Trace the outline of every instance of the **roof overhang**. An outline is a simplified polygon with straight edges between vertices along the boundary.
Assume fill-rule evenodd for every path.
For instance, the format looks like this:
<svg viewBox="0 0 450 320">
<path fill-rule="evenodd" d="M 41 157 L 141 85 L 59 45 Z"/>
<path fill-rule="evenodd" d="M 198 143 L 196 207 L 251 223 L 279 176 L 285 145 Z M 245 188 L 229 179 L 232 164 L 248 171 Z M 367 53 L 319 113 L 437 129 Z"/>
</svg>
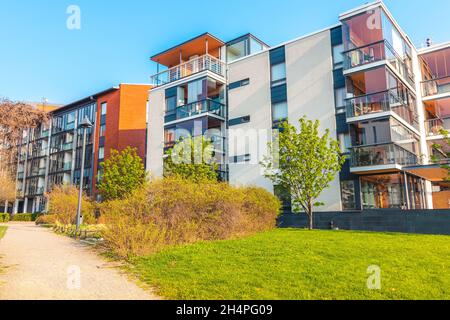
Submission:
<svg viewBox="0 0 450 320">
<path fill-rule="evenodd" d="M 429 165 L 424 165 L 412 166 L 404 167 L 403 169 L 404 171 L 420 177 L 429 181 L 434 182 L 441 182 L 445 180 L 448 176 L 448 170 L 444 168 L 439 164 L 431 164 Z"/>
<path fill-rule="evenodd" d="M 221 40 L 214 36 L 208 33 L 205 33 L 201 35 L 182 43 L 162 52 L 155 55 L 151 57 L 151 60 L 167 67 L 172 67 L 180 64 L 180 60 L 187 61 L 191 57 L 197 55 L 203 55 L 207 53 L 214 55 L 217 55 L 220 47 L 222 47 L 225 43 Z"/>
</svg>

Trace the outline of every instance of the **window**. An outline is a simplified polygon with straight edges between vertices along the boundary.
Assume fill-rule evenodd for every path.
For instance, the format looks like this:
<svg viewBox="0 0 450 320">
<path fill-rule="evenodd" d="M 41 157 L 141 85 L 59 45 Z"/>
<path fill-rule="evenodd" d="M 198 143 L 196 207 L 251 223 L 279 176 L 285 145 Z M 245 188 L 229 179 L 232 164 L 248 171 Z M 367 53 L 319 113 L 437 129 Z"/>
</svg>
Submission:
<svg viewBox="0 0 450 320">
<path fill-rule="evenodd" d="M 166 113 L 169 114 L 174 112 L 176 108 L 177 102 L 177 97 L 175 96 L 173 96 L 166 99 Z"/>
<path fill-rule="evenodd" d="M 232 156 L 230 160 L 231 163 L 241 163 L 250 162 L 251 160 L 251 155 L 249 154 L 245 154 L 247 155 Z"/>
<path fill-rule="evenodd" d="M 242 80 L 234 82 L 229 84 L 229 90 L 235 89 L 243 86 L 249 85 L 250 81 L 251 80 L 247 78 L 247 79 Z"/>
<path fill-rule="evenodd" d="M 356 208 L 355 185 L 354 181 L 342 181 L 341 184 L 341 188 L 342 206 L 343 210 L 355 210 Z"/>
<path fill-rule="evenodd" d="M 241 125 L 239 124 L 249 123 L 251 118 L 250 116 L 245 116 L 243 117 L 231 119 L 228 121 L 228 125 L 230 126 Z"/>
<path fill-rule="evenodd" d="M 106 132 L 106 124 L 105 126 L 104 124 L 100 126 L 100 137 L 104 137 Z"/>
<path fill-rule="evenodd" d="M 105 159 L 104 158 L 104 147 L 100 147 L 98 152 L 99 154 L 99 158 L 98 156 L 99 160 Z"/>
<path fill-rule="evenodd" d="M 343 66 L 344 57 L 343 53 L 344 49 L 344 45 L 343 44 L 339 44 L 341 45 L 333 46 L 333 64 L 335 69 L 340 68 Z"/>
<path fill-rule="evenodd" d="M 286 83 L 286 67 L 285 62 L 283 62 L 271 66 L 271 80 L 272 86 L 277 86 Z"/>
<path fill-rule="evenodd" d="M 286 120 L 288 117 L 288 109 L 287 102 L 280 102 L 272 105 L 273 118 L 273 122 L 277 122 Z"/>
<path fill-rule="evenodd" d="M 351 137 L 349 133 L 344 133 L 346 134 L 339 134 L 339 136 L 338 136 L 341 149 L 341 152 L 344 153 L 349 153 L 352 145 L 351 144 Z"/>
<path fill-rule="evenodd" d="M 102 116 L 107 114 L 107 103 L 105 102 L 101 104 L 101 114 Z"/>
<path fill-rule="evenodd" d="M 71 114 L 70 112 L 67 116 L 67 123 L 73 123 L 75 120 L 75 114 L 73 111 Z"/>
<path fill-rule="evenodd" d="M 345 88 L 340 88 L 335 90 L 335 101 L 336 105 L 337 113 L 340 113 L 345 112 L 346 100 L 346 88 L 344 87 Z"/>
</svg>

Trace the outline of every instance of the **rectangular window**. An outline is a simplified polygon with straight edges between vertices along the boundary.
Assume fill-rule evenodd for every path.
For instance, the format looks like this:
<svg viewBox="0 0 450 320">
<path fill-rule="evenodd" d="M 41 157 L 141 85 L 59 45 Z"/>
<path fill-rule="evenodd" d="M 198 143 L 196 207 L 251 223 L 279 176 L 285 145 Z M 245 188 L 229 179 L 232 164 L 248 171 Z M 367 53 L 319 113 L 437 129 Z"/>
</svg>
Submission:
<svg viewBox="0 0 450 320">
<path fill-rule="evenodd" d="M 168 97 L 166 100 L 166 113 L 169 114 L 173 113 L 175 111 L 177 103 L 177 97 L 175 96 L 171 96 L 173 97 Z"/>
<path fill-rule="evenodd" d="M 352 145 L 351 144 L 351 137 L 349 133 L 344 133 L 346 134 L 339 134 L 338 136 L 341 149 L 341 152 L 344 153 L 349 153 Z"/>
<path fill-rule="evenodd" d="M 341 182 L 342 204 L 343 210 L 355 210 L 356 208 L 355 185 L 354 181 L 343 181 Z"/>
<path fill-rule="evenodd" d="M 287 102 L 280 102 L 272 105 L 273 118 L 273 122 L 280 122 L 286 120 L 288 117 L 288 107 Z"/>
<path fill-rule="evenodd" d="M 272 86 L 276 86 L 287 83 L 286 82 L 286 66 L 285 62 L 283 62 L 271 66 L 271 82 Z"/>
<path fill-rule="evenodd" d="M 335 98 L 336 108 L 338 113 L 345 112 L 346 102 L 346 88 L 344 87 L 345 88 L 340 88 L 335 90 Z"/>
<path fill-rule="evenodd" d="M 99 154 L 99 160 L 103 160 L 104 158 L 104 147 L 100 147 L 98 152 Z"/>
<path fill-rule="evenodd" d="M 251 155 L 249 154 L 245 154 L 247 155 L 232 156 L 230 160 L 231 163 L 241 163 L 250 162 L 251 160 Z"/>
<path fill-rule="evenodd" d="M 104 137 L 106 132 L 106 125 L 101 125 L 100 128 L 100 137 Z"/>
<path fill-rule="evenodd" d="M 234 82 L 229 84 L 229 90 L 232 90 L 240 87 L 245 86 L 250 84 L 250 79 L 246 79 Z"/>
<path fill-rule="evenodd" d="M 101 114 L 102 116 L 107 114 L 107 103 L 105 102 L 101 104 Z"/>
<path fill-rule="evenodd" d="M 333 46 L 333 64 L 335 69 L 340 68 L 343 66 L 344 57 L 343 53 L 344 49 L 344 45 L 343 44 L 339 44 L 341 45 Z"/>
</svg>

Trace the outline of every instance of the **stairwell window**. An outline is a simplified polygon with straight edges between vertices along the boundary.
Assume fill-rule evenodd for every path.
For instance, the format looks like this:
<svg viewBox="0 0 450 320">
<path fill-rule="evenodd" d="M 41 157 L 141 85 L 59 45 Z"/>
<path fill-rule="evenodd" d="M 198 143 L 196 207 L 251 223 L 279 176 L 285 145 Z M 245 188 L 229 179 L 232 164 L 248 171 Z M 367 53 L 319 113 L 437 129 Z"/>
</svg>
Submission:
<svg viewBox="0 0 450 320">
<path fill-rule="evenodd" d="M 107 114 L 107 103 L 105 102 L 101 104 L 101 115 L 103 116 Z"/>
<path fill-rule="evenodd" d="M 286 83 L 286 66 L 285 61 L 281 63 L 275 64 L 271 66 L 271 83 L 272 87 L 275 86 L 281 85 Z"/>
<path fill-rule="evenodd" d="M 99 160 L 103 160 L 104 158 L 104 147 L 100 147 L 98 152 L 99 154 Z"/>
<path fill-rule="evenodd" d="M 288 119 L 288 108 L 286 100 L 285 102 L 274 103 L 272 106 L 273 118 L 273 122 L 275 123 L 282 122 Z"/>
</svg>

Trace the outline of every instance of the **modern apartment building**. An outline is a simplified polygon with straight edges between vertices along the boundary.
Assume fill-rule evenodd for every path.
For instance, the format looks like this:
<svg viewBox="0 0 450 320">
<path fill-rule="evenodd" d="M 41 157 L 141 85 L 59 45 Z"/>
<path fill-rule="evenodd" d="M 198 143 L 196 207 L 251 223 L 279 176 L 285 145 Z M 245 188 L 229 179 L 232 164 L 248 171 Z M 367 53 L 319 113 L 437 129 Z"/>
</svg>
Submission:
<svg viewBox="0 0 450 320">
<path fill-rule="evenodd" d="M 433 144 L 443 139 L 441 129 L 450 129 L 450 43 L 417 49 L 394 19 L 382 2 L 378 1 L 352 10 L 340 15 L 338 23 L 326 29 L 272 47 L 250 34 L 227 42 L 207 33 L 153 56 L 152 60 L 165 69 L 152 77 L 153 87 L 149 93 L 149 112 L 147 168 L 153 176 L 163 176 L 165 152 L 182 136 L 196 136 L 205 134 L 213 139 L 216 159 L 220 166 L 221 178 L 235 185 L 257 185 L 277 194 L 285 200 L 285 210 L 289 210 L 289 200 L 285 193 L 264 177 L 260 161 L 266 152 L 272 129 L 276 130 L 281 122 L 287 120 L 294 124 L 303 116 L 321 121 L 321 131 L 331 130 L 333 137 L 339 140 L 347 160 L 342 171 L 318 200 L 326 204 L 318 211 L 330 212 L 378 209 L 417 209 L 450 208 L 449 184 L 444 179 L 446 171 L 430 160 L 434 152 Z M 441 155 L 443 163 L 450 160 Z"/>
<path fill-rule="evenodd" d="M 145 161 L 146 148 L 147 112 L 147 101 L 150 85 L 121 84 L 51 111 L 51 121 L 37 128 L 24 132 L 22 144 L 19 148 L 19 154 L 17 176 L 17 191 L 18 195 L 14 207 L 14 213 L 23 212 L 32 213 L 44 211 L 47 205 L 45 195 L 54 185 L 67 184 L 79 184 L 81 171 L 82 133 L 79 123 L 86 117 L 92 122 L 93 127 L 87 130 L 86 158 L 84 170 L 84 184 L 85 190 L 89 195 L 96 197 L 96 185 L 101 175 L 100 163 L 109 157 L 111 149 L 121 150 L 129 146 L 136 147 L 139 155 Z"/>
</svg>

